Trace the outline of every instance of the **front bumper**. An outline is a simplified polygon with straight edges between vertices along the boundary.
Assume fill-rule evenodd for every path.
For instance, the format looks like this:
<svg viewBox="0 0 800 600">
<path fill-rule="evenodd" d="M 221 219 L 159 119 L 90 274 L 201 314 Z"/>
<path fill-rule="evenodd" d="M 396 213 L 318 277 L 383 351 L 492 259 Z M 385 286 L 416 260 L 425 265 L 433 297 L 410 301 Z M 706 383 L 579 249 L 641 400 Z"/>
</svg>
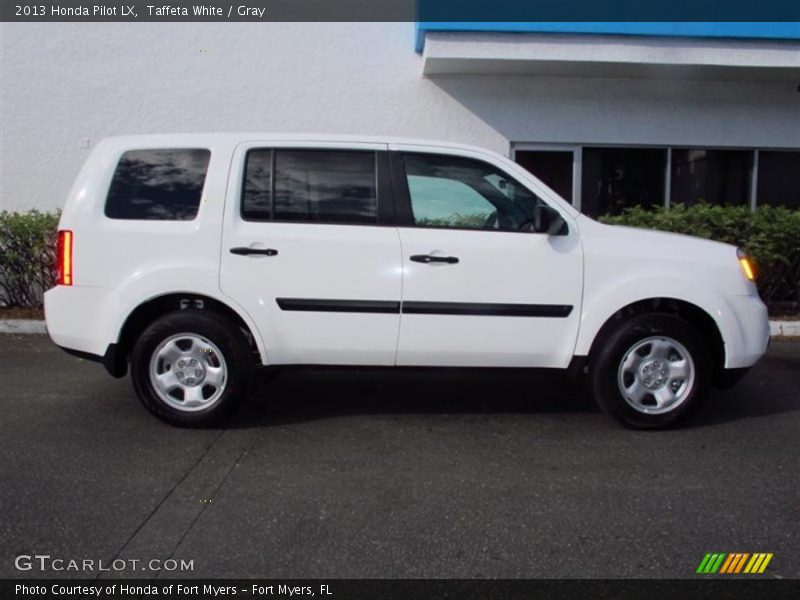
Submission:
<svg viewBox="0 0 800 600">
<path fill-rule="evenodd" d="M 722 332 L 725 343 L 725 366 L 726 370 L 747 368 L 753 366 L 766 352 L 770 339 L 770 329 L 767 308 L 757 295 L 729 296 L 726 301 L 738 331 Z"/>
</svg>

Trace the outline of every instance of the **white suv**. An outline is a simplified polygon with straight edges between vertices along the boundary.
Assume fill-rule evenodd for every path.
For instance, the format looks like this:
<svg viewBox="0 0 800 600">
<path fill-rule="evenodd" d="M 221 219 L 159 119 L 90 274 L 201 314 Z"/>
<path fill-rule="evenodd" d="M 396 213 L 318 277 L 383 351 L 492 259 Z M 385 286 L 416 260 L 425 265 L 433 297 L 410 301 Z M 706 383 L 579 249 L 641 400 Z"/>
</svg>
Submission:
<svg viewBox="0 0 800 600">
<path fill-rule="evenodd" d="M 693 409 L 714 385 L 724 388 L 761 358 L 769 342 L 767 312 L 757 293 L 750 264 L 733 246 L 678 235 L 603 225 L 584 216 L 523 168 L 501 155 L 476 148 L 436 142 L 352 137 L 209 134 L 121 137 L 101 142 L 84 165 L 66 201 L 59 232 L 59 282 L 44 296 L 48 330 L 55 343 L 72 353 L 101 361 L 113 376 L 124 377 L 130 364 L 134 388 L 147 409 L 176 426 L 206 425 L 229 413 L 248 394 L 256 368 L 267 364 L 548 368 L 586 375 L 599 406 L 630 426 L 650 428 L 672 424 Z"/>
</svg>

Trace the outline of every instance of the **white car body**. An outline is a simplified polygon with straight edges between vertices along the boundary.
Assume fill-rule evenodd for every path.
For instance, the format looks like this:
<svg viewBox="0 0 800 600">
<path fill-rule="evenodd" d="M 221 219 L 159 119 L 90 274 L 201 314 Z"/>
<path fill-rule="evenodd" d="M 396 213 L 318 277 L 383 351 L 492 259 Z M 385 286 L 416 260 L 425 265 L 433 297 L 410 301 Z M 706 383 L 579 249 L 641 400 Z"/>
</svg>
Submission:
<svg viewBox="0 0 800 600">
<path fill-rule="evenodd" d="M 66 200 L 59 228 L 73 231 L 73 285 L 58 285 L 44 295 L 48 330 L 56 345 L 87 355 L 105 358 L 106 366 L 117 375 L 124 373 L 124 358 L 118 357 L 125 324 L 137 308 L 158 298 L 176 294 L 214 300 L 236 314 L 252 336 L 263 365 L 302 364 L 567 368 L 575 359 L 588 356 L 603 325 L 624 307 L 656 299 L 684 302 L 715 327 L 722 345 L 719 366 L 729 370 L 751 367 L 765 351 L 770 337 L 766 311 L 754 284 L 743 276 L 734 246 L 679 235 L 603 225 L 583 215 L 526 170 L 502 155 L 472 147 L 444 143 L 384 138 L 240 134 L 179 134 L 112 138 L 99 143 L 86 162 Z M 352 225 L 246 221 L 240 214 L 244 157 L 250 148 L 354 149 L 390 153 L 415 152 L 472 158 L 488 163 L 529 189 L 561 216 L 567 227 L 567 235 L 376 225 Z M 103 208 L 116 165 L 126 150 L 196 148 L 210 149 L 210 161 L 197 217 L 186 221 L 143 221 L 106 218 Z M 352 312 L 281 309 L 276 298 L 367 301 L 398 310 Z M 459 256 L 459 264 L 421 264 L 407 258 L 419 254 Z M 544 307 L 542 314 L 515 317 L 501 314 L 505 305 Z M 276 248 L 278 256 L 239 256 L 228 252 L 233 247 Z M 467 314 L 414 310 L 414 306 L 467 306 Z M 547 307 L 571 307 L 565 315 L 549 316 Z"/>
</svg>

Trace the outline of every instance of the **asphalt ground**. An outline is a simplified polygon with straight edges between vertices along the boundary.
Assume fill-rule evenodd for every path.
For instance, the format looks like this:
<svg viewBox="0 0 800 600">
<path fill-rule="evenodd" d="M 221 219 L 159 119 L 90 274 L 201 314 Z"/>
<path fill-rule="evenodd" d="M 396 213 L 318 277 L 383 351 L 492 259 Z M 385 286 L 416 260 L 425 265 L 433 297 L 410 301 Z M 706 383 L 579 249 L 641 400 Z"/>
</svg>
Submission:
<svg viewBox="0 0 800 600">
<path fill-rule="evenodd" d="M 393 578 L 692 577 L 705 552 L 771 552 L 775 555 L 763 577 L 800 578 L 800 342 L 773 342 L 767 356 L 733 391 L 715 393 L 687 427 L 661 432 L 637 432 L 621 428 L 555 376 L 515 372 L 419 372 L 292 370 L 261 377 L 255 395 L 224 429 L 180 430 L 158 422 L 137 402 L 129 379 L 113 380 L 99 365 L 68 356 L 42 336 L 0 336 L 0 577 L 148 577 Z M 193 571 L 170 573 L 132 568 L 117 572 L 16 570 L 15 556 L 37 554 L 70 560 L 193 560 Z"/>
</svg>

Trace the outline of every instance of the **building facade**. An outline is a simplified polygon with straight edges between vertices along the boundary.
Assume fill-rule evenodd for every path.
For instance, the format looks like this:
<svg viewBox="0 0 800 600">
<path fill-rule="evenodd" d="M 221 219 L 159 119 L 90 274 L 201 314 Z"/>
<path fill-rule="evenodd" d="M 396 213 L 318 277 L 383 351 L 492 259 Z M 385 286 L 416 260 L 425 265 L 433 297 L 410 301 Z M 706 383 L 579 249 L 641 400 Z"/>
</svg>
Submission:
<svg viewBox="0 0 800 600">
<path fill-rule="evenodd" d="M 0 210 L 55 209 L 61 206 L 75 175 L 93 145 L 106 136 L 141 133 L 216 131 L 306 132 L 403 135 L 475 144 L 512 156 L 587 214 L 599 215 L 636 204 L 647 206 L 705 202 L 745 205 L 782 204 L 800 208 L 800 25 L 793 23 L 393 23 L 52 23 L 0 24 Z"/>
</svg>

